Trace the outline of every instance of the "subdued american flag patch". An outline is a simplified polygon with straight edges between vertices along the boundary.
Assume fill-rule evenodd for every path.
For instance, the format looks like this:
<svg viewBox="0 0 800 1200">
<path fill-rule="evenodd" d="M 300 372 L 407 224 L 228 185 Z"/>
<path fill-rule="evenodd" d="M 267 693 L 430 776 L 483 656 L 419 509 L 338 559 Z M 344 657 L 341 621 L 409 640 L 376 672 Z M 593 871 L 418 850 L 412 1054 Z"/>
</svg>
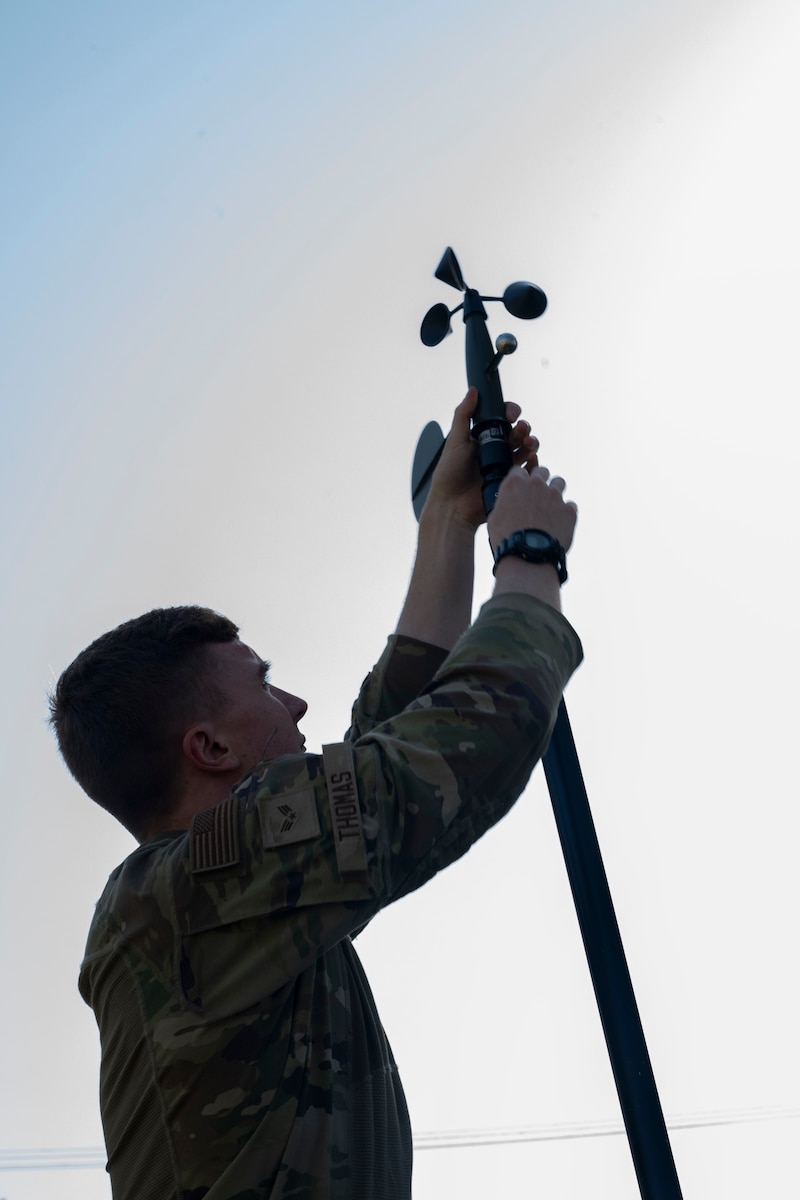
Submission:
<svg viewBox="0 0 800 1200">
<path fill-rule="evenodd" d="M 194 816 L 190 828 L 190 868 L 192 872 L 201 872 L 236 865 L 240 860 L 238 825 L 238 796 L 234 794 L 218 805 Z"/>
</svg>

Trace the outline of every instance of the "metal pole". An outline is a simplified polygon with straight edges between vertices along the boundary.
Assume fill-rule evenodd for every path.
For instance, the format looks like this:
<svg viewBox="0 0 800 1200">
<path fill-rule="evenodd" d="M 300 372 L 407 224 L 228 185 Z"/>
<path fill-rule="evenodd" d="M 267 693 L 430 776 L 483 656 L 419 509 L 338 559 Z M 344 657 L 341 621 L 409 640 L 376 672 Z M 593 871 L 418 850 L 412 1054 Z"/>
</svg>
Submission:
<svg viewBox="0 0 800 1200">
<path fill-rule="evenodd" d="M 635 1169 L 642 1200 L 681 1200 L 682 1194 L 613 905 L 566 708 L 561 701 L 555 727 L 543 764 L 556 822 Z"/>
</svg>

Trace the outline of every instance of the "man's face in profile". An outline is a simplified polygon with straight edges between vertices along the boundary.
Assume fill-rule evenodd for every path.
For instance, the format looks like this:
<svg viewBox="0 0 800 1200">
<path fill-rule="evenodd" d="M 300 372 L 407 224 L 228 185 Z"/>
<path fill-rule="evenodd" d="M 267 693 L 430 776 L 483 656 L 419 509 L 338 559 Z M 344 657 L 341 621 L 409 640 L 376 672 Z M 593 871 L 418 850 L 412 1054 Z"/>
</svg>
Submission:
<svg viewBox="0 0 800 1200">
<path fill-rule="evenodd" d="M 270 684 L 268 680 L 269 665 L 248 646 L 238 640 L 211 644 L 206 649 L 206 662 L 214 687 L 222 698 L 218 721 L 231 747 L 242 760 L 242 776 L 249 773 L 261 761 L 273 759 L 282 755 L 302 753 L 305 749 L 305 741 L 297 726 L 308 707 L 305 701 Z"/>
</svg>

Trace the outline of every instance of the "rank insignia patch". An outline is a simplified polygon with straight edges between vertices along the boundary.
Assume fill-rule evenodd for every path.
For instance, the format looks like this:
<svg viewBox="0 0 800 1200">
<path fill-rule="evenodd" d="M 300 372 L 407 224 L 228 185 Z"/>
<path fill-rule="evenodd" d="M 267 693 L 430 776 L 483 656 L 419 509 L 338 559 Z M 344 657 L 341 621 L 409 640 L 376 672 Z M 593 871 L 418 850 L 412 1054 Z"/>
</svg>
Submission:
<svg viewBox="0 0 800 1200">
<path fill-rule="evenodd" d="M 311 839 L 320 835 L 320 826 L 315 794 L 312 788 L 286 794 L 257 799 L 264 848 L 273 848 Z"/>
<path fill-rule="evenodd" d="M 190 828 L 190 868 L 193 873 L 237 865 L 240 860 L 238 822 L 238 796 L 232 795 L 220 804 L 194 816 Z"/>
</svg>

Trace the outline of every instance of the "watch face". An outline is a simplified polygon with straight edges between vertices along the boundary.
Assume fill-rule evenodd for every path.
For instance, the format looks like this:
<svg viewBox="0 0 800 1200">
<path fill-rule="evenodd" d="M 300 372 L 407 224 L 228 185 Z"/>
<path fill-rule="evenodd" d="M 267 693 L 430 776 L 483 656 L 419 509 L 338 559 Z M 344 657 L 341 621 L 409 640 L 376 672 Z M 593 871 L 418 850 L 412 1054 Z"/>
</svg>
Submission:
<svg viewBox="0 0 800 1200">
<path fill-rule="evenodd" d="M 550 549 L 553 545 L 553 539 L 547 534 L 543 532 L 535 530 L 524 530 L 524 544 L 528 549 L 540 551 L 544 551 Z"/>
</svg>

